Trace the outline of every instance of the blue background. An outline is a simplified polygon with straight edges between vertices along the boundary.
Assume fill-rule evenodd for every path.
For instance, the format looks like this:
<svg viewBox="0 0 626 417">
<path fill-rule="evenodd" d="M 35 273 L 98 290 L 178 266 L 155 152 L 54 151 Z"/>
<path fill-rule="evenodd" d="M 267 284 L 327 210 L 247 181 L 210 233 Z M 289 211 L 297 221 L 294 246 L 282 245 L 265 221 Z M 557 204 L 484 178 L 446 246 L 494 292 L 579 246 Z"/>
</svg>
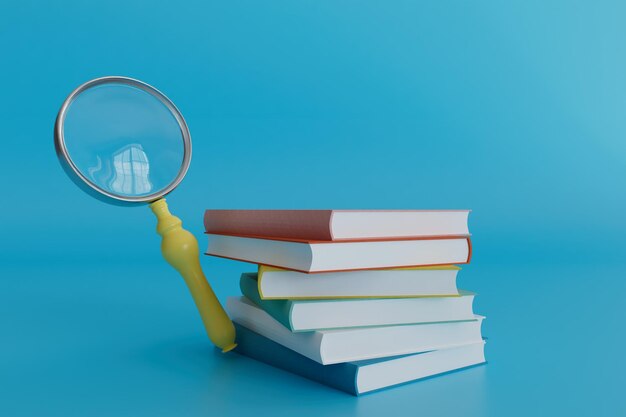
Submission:
<svg viewBox="0 0 626 417">
<path fill-rule="evenodd" d="M 0 3 L 0 124 L 3 137 L 0 161 L 2 184 L 0 248 L 0 414 L 9 416 L 268 415 L 378 415 L 382 413 L 438 415 L 613 415 L 626 414 L 623 310 L 626 213 L 626 7 L 623 2 L 463 1 L 439 2 L 288 1 L 174 2 L 105 1 L 5 2 Z M 486 315 L 488 365 L 357 399 L 237 355 L 222 355 L 210 346 L 183 282 L 160 257 L 154 219 L 147 207 L 127 208 L 106 205 L 83 194 L 64 175 L 53 152 L 53 122 L 62 100 L 77 84 L 102 75 L 126 75 L 141 79 L 164 91 L 185 114 L 194 142 L 194 156 L 188 176 L 167 201 L 204 246 L 201 217 L 205 208 L 472 208 L 470 227 L 474 235 L 474 259 L 460 274 L 461 287 L 479 292 L 475 310 Z M 202 263 L 220 299 L 237 294 L 238 275 L 250 265 L 203 257 Z"/>
</svg>

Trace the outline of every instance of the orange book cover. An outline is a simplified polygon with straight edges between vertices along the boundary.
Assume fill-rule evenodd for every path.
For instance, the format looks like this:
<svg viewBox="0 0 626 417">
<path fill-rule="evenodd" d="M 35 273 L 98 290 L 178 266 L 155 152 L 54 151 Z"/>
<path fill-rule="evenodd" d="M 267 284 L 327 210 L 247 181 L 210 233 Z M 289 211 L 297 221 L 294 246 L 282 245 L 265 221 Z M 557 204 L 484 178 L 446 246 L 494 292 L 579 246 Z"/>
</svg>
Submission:
<svg viewBox="0 0 626 417">
<path fill-rule="evenodd" d="M 465 239 L 467 243 L 468 251 L 467 259 L 463 262 L 453 262 L 453 264 L 466 264 L 470 263 L 472 255 L 472 244 L 470 236 L 436 236 L 417 238 L 374 239 L 357 239 L 337 241 L 326 241 L 282 238 L 278 239 L 251 235 L 240 235 L 220 233 L 212 233 L 210 234 L 256 239 L 291 242 L 306 245 L 338 245 L 359 242 L 379 242 L 428 240 Z M 445 263 L 433 263 L 413 265 L 394 265 L 377 268 L 378 267 L 366 268 L 346 269 L 336 270 L 310 271 L 288 267 L 288 266 L 269 263 L 260 263 L 258 264 L 312 274 L 318 273 L 363 270 L 377 270 L 410 267 L 435 266 L 450 265 L 450 261 Z M 251 260 L 234 256 L 227 256 L 209 252 L 205 252 L 206 255 L 246 262 L 252 262 Z"/>
</svg>

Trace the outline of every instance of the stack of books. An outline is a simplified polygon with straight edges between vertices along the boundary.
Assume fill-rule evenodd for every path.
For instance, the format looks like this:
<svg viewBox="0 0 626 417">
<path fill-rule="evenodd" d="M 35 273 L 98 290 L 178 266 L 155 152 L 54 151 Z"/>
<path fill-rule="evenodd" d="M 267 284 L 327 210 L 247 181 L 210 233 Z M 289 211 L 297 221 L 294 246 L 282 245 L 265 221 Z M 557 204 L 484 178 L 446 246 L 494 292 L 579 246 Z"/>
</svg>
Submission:
<svg viewBox="0 0 626 417">
<path fill-rule="evenodd" d="M 475 315 L 472 307 L 474 294 L 457 288 L 458 264 L 470 263 L 471 245 L 467 223 L 469 211 L 359 210 L 207 210 L 204 219 L 208 240 L 207 254 L 258 264 L 258 272 L 243 274 L 240 279 L 241 296 L 227 299 L 227 309 L 236 326 L 238 353 L 356 395 L 484 363 L 484 343 L 481 333 L 482 316 Z"/>
</svg>

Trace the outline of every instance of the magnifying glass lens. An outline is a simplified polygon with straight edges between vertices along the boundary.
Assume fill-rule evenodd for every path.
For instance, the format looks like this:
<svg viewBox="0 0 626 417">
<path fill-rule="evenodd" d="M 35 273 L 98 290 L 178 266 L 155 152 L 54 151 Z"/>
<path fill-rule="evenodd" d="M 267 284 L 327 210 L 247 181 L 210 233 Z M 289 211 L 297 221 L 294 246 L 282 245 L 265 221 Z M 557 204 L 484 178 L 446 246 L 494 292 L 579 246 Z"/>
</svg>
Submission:
<svg viewBox="0 0 626 417">
<path fill-rule="evenodd" d="M 107 83 L 86 89 L 76 96 L 67 109 L 64 122 L 64 137 L 65 147 L 74 166 L 88 182 L 107 193 L 122 197 L 141 197 L 159 194 L 175 181 L 181 170 L 185 153 L 184 137 L 179 122 L 168 107 L 154 95 L 134 86 L 120 83 Z"/>
</svg>

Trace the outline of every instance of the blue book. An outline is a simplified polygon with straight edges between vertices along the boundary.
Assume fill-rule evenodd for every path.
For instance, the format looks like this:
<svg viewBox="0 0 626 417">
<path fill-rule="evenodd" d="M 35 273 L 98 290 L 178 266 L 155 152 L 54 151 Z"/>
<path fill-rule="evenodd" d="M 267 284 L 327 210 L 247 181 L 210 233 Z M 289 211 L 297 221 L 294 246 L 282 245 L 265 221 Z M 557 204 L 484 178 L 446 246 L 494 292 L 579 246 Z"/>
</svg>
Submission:
<svg viewBox="0 0 626 417">
<path fill-rule="evenodd" d="M 484 342 L 468 344 L 451 348 L 431 351 L 423 353 L 370 360 L 329 365 L 323 365 L 295 352 L 240 325 L 235 324 L 236 328 L 238 345 L 235 351 L 243 355 L 354 395 L 357 395 L 424 378 L 484 363 Z"/>
</svg>

